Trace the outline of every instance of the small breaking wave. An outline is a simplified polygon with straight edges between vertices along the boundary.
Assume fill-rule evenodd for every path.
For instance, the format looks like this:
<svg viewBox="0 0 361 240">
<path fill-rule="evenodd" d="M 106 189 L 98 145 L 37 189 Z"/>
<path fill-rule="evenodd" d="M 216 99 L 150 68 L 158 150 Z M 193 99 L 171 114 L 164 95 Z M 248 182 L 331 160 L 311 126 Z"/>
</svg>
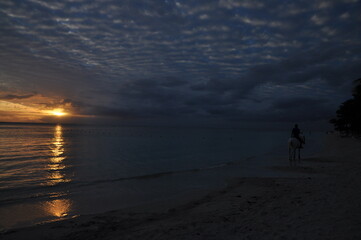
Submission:
<svg viewBox="0 0 361 240">
<path fill-rule="evenodd" d="M 155 179 L 173 175 L 177 175 L 184 174 L 193 173 L 215 169 L 237 164 L 241 161 L 231 161 L 201 168 L 197 168 L 174 171 L 169 171 L 146 174 L 126 177 L 122 177 L 107 179 L 103 179 L 91 181 L 79 181 L 63 182 L 56 185 L 42 185 L 39 183 L 38 185 L 31 187 L 27 186 L 10 188 L 0 189 L 0 204 L 10 204 L 27 201 L 36 201 L 44 199 L 54 199 L 63 197 L 65 192 L 71 192 L 71 190 L 75 190 L 84 187 L 95 186 L 95 185 L 111 183 L 124 181 L 139 180 L 144 180 Z M 11 192 L 17 193 L 20 197 L 12 198 L 2 197 L 2 195 L 11 195 Z"/>
</svg>

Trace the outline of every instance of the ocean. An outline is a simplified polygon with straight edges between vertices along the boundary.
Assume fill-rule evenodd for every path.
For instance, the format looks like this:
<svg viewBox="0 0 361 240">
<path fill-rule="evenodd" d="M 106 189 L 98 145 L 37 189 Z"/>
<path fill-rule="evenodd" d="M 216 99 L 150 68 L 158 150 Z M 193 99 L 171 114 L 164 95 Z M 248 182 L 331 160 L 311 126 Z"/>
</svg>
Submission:
<svg viewBox="0 0 361 240">
<path fill-rule="evenodd" d="M 122 127 L 22 124 L 0 124 L 0 230 L 59 220 L 85 214 L 97 213 L 125 208 L 136 208 L 159 202 L 176 202 L 185 197 L 199 195 L 210 190 L 224 187 L 230 179 L 238 177 L 264 177 L 289 176 L 289 173 L 273 171 L 271 166 L 285 166 L 289 165 L 287 143 L 290 131 L 256 131 L 240 129 L 150 127 Z M 306 147 L 302 153 L 304 157 L 317 153 L 320 148 L 324 134 L 317 132 L 306 132 Z"/>
</svg>

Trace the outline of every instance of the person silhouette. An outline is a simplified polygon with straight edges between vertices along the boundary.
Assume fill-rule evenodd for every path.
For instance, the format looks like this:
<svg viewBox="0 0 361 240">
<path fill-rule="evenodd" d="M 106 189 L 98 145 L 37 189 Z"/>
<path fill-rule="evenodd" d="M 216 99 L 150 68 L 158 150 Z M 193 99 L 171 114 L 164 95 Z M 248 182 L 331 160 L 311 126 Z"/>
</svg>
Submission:
<svg viewBox="0 0 361 240">
<path fill-rule="evenodd" d="M 303 148 L 302 144 L 304 143 L 303 139 L 300 136 L 301 131 L 300 130 L 298 127 L 298 124 L 295 124 L 294 128 L 292 130 L 291 137 L 293 137 L 299 140 L 300 142 L 300 148 Z"/>
</svg>

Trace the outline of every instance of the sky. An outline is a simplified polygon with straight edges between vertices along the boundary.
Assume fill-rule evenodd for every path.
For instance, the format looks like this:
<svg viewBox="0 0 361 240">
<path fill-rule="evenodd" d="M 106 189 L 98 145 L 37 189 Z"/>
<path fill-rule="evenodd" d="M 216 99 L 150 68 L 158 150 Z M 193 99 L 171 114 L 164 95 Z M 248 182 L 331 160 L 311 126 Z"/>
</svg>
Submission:
<svg viewBox="0 0 361 240">
<path fill-rule="evenodd" d="M 316 0 L 242 0 L 121 0 L 55 0 L 0 0 L 0 121 L 13 122 L 53 122 L 139 124 L 222 125 L 237 126 L 277 124 L 286 125 L 297 122 L 306 122 L 310 125 L 328 121 L 334 114 L 340 103 L 351 97 L 352 81 L 361 77 L 361 0 L 336 0 L 332 1 Z"/>
</svg>

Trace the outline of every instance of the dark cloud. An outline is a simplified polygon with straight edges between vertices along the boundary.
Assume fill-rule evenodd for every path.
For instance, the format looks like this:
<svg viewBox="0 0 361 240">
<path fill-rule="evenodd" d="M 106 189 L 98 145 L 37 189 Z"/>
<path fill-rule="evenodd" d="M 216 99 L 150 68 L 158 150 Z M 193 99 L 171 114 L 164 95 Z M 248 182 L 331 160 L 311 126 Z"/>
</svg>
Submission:
<svg viewBox="0 0 361 240">
<path fill-rule="evenodd" d="M 328 118 L 330 109 L 334 108 L 350 95 L 351 81 L 361 77 L 360 0 L 268 1 L 254 0 L 250 1 L 222 0 L 198 1 L 162 1 L 138 0 L 114 1 L 63 0 L 55 2 L 41 0 L 12 1 L 3 0 L 0 5 L 0 89 L 10 89 L 14 92 L 36 92 L 44 96 L 69 99 L 46 104 L 50 107 L 59 104 L 70 104 L 78 113 L 90 115 L 132 119 L 174 117 L 210 118 L 279 121 L 285 119 L 315 119 Z M 315 100 L 314 108 L 307 110 L 303 103 Z M 298 113 L 286 104 L 301 106 Z M 11 93 L 4 93 L 8 97 L 11 101 Z"/>
<path fill-rule="evenodd" d="M 0 100 L 8 100 L 21 99 L 25 99 L 30 98 L 36 95 L 34 94 L 21 95 L 7 94 L 9 95 L 0 96 Z"/>
<path fill-rule="evenodd" d="M 324 99 L 316 99 L 310 98 L 300 97 L 298 98 L 294 98 L 280 99 L 273 102 L 273 107 L 276 109 L 286 110 L 290 109 L 294 109 L 299 110 L 305 108 L 309 108 L 310 110 L 313 106 L 323 104 L 327 101 Z"/>
</svg>

